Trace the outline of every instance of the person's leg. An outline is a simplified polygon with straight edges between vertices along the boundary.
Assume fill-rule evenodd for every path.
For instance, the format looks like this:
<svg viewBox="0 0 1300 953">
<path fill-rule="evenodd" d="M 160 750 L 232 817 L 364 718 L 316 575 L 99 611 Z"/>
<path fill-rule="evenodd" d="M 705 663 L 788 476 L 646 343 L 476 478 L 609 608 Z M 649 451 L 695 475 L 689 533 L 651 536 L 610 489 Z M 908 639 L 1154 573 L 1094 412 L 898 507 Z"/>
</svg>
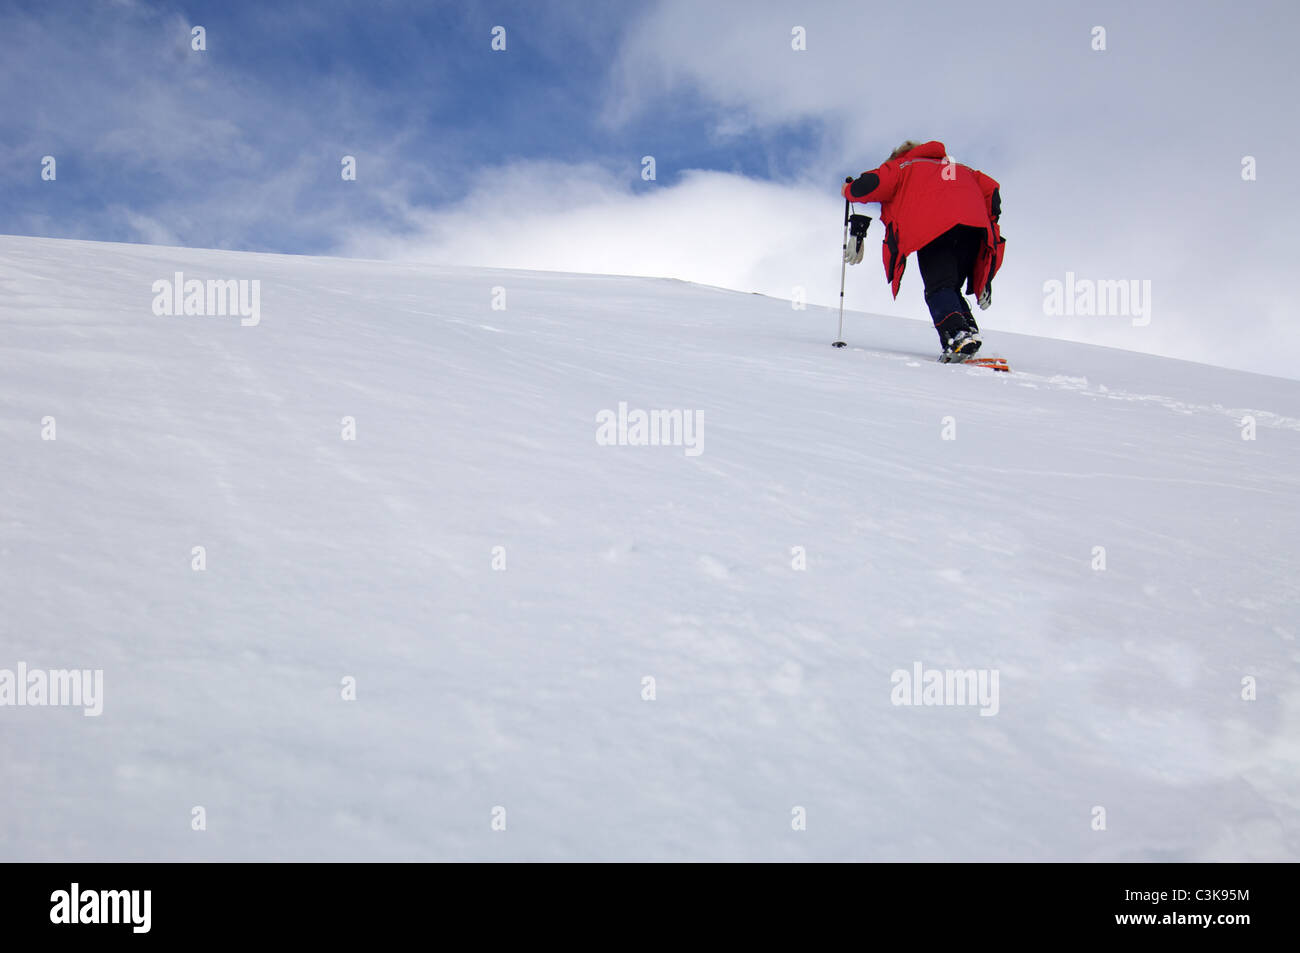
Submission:
<svg viewBox="0 0 1300 953">
<path fill-rule="evenodd" d="M 983 229 L 969 226 L 958 226 L 955 241 L 955 254 L 962 277 L 958 285 L 959 293 L 962 284 L 968 282 L 973 271 L 985 234 Z M 979 329 L 969 303 L 964 295 L 959 294 L 961 307 L 966 319 L 965 329 L 978 334 Z"/>
<path fill-rule="evenodd" d="M 917 251 L 917 260 L 925 288 L 925 299 L 942 346 L 946 350 L 955 334 L 967 326 L 969 308 L 960 292 L 961 283 L 970 268 L 963 272 L 959 246 L 959 235 L 951 229 Z"/>
</svg>

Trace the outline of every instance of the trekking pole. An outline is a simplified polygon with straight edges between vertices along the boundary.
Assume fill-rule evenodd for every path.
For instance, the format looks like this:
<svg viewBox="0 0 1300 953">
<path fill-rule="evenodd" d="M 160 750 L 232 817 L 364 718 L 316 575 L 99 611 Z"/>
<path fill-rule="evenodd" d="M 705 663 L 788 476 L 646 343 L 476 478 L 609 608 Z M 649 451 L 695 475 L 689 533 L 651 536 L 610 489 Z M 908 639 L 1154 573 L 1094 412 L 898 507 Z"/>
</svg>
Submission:
<svg viewBox="0 0 1300 953">
<path fill-rule="evenodd" d="M 843 338 L 844 299 L 846 271 L 848 256 L 849 223 L 851 202 L 846 197 L 844 219 L 844 237 L 842 251 L 842 264 L 839 313 L 839 329 L 837 337 L 832 346 L 839 348 L 845 347 L 846 343 Z M 853 182 L 852 176 L 846 178 L 846 183 Z"/>
</svg>

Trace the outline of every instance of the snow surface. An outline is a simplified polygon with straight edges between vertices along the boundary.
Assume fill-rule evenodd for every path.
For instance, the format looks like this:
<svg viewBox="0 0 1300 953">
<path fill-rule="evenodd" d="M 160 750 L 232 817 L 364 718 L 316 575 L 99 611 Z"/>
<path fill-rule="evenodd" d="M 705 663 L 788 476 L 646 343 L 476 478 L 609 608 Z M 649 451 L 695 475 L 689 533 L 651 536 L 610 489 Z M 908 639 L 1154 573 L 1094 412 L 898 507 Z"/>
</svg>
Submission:
<svg viewBox="0 0 1300 953">
<path fill-rule="evenodd" d="M 0 707 L 0 859 L 964 859 L 1208 860 L 1300 858 L 1300 383 L 1107 349 L 989 331 L 987 348 L 1011 359 L 1013 375 L 935 364 L 933 331 L 923 322 L 850 314 L 844 350 L 833 350 L 834 311 L 669 280 L 500 271 L 0 237 L 0 667 L 104 669 L 104 713 L 96 719 L 71 708 Z M 262 281 L 262 319 L 154 316 L 152 282 L 184 275 Z M 999 708 L 894 706 L 891 673 L 915 665 L 999 672 Z M 619 406 L 701 411 L 704 449 L 597 445 L 595 415 Z M 41 440 L 43 417 L 56 418 L 57 440 Z M 342 417 L 355 417 L 357 440 L 341 439 Z M 505 287 L 507 310 L 491 310 L 493 287 Z M 343 677 L 356 678 L 357 700 L 341 699 Z M 191 830 L 193 807 L 206 809 L 207 830 Z M 206 547 L 207 571 L 190 568 L 197 545 Z M 1256 440 L 1241 439 L 1244 416 L 1256 418 Z M 1244 677 L 1257 679 L 1257 700 L 1242 699 Z M 793 808 L 806 810 L 807 830 L 792 830 Z M 913 274 L 902 293 L 921 304 Z"/>
</svg>

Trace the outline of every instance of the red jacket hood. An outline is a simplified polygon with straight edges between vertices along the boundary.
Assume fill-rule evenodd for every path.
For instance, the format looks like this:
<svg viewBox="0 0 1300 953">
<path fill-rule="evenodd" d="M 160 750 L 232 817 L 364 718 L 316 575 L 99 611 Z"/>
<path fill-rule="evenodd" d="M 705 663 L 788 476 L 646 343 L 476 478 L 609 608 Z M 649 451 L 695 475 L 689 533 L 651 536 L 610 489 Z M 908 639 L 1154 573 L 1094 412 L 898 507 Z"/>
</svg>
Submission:
<svg viewBox="0 0 1300 953">
<path fill-rule="evenodd" d="M 947 154 L 946 149 L 943 143 L 937 140 L 932 140 L 918 146 L 899 157 L 899 161 L 915 158 L 943 159 Z"/>
</svg>

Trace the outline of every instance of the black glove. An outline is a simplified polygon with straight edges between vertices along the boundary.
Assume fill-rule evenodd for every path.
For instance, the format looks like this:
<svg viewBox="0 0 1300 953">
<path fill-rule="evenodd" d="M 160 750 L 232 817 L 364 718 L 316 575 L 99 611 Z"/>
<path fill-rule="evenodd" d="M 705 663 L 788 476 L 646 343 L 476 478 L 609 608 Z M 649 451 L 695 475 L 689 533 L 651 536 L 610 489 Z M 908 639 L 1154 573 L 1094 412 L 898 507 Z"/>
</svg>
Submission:
<svg viewBox="0 0 1300 953">
<path fill-rule="evenodd" d="M 849 264 L 856 264 L 862 262 L 864 251 L 864 240 L 869 226 L 872 220 L 870 216 L 862 214 L 852 214 L 849 219 L 849 231 L 850 235 L 848 245 L 845 251 L 845 262 Z"/>
</svg>

